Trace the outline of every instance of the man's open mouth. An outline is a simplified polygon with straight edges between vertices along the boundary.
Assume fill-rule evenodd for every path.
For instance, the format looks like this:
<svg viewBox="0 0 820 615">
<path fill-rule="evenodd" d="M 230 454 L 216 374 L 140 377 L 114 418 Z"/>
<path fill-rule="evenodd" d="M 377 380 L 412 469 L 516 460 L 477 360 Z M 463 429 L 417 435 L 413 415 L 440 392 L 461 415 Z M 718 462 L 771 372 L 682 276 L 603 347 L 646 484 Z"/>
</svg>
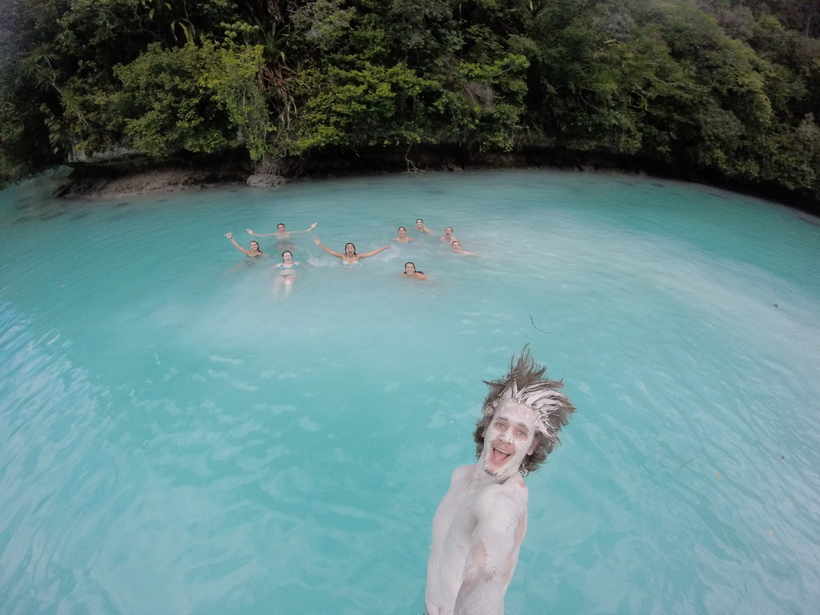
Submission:
<svg viewBox="0 0 820 615">
<path fill-rule="evenodd" d="M 491 458 L 494 464 L 499 465 L 503 464 L 512 454 L 505 452 L 493 447 L 491 451 Z"/>
</svg>

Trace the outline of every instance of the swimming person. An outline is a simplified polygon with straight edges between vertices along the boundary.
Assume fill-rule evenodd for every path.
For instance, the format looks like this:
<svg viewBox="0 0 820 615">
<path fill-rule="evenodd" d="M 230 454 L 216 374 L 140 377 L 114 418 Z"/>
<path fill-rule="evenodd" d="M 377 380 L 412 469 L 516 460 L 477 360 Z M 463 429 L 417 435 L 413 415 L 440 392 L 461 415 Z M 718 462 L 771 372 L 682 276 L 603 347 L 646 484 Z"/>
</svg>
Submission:
<svg viewBox="0 0 820 615">
<path fill-rule="evenodd" d="M 279 270 L 279 275 L 277 278 L 275 286 L 275 294 L 277 297 L 284 287 L 284 299 L 290 294 L 295 277 L 295 269 L 302 263 L 293 260 L 292 251 L 286 250 L 282 254 L 282 262 L 275 265 L 274 268 Z"/>
<path fill-rule="evenodd" d="M 423 220 L 421 219 L 417 219 L 416 222 L 415 230 L 421 232 L 430 234 L 432 231 L 424 225 Z"/>
<path fill-rule="evenodd" d="M 452 251 L 458 254 L 467 255 L 475 255 L 475 253 L 469 252 L 462 249 L 459 240 L 454 240 L 451 245 Z"/>
<path fill-rule="evenodd" d="M 407 235 L 406 227 L 398 227 L 397 231 L 399 235 L 392 240 L 401 243 L 408 243 L 416 241 Z"/>
<path fill-rule="evenodd" d="M 283 250 L 287 249 L 292 250 L 294 246 L 288 244 L 292 234 L 309 232 L 315 228 L 318 223 L 314 222 L 305 231 L 287 231 L 285 225 L 282 223 L 277 224 L 277 228 L 276 232 L 267 234 L 256 234 L 250 228 L 245 230 L 252 236 L 264 237 L 273 236 L 277 236 L 277 245 L 279 250 Z"/>
<path fill-rule="evenodd" d="M 322 244 L 318 238 L 314 238 L 314 242 L 327 253 L 340 259 L 342 264 L 349 265 L 358 263 L 360 259 L 366 258 L 388 249 L 392 246 L 388 245 L 366 253 L 358 254 L 353 243 L 349 243 L 345 244 L 345 253 L 340 253 L 332 250 Z"/>
<path fill-rule="evenodd" d="M 447 227 L 444 231 L 444 235 L 439 239 L 445 242 L 449 245 L 456 239 L 453 235 L 453 227 Z"/>
<path fill-rule="evenodd" d="M 422 272 L 415 269 L 415 264 L 411 262 L 407 262 L 404 267 L 404 271 L 401 275 L 411 278 L 421 280 L 428 280 L 428 276 Z"/>
<path fill-rule="evenodd" d="M 427 615 L 481 614 L 500 614 L 504 612 L 503 600 L 516 566 L 522 541 L 526 532 L 528 490 L 523 477 L 537 469 L 559 442 L 558 433 L 575 409 L 566 396 L 558 391 L 563 382 L 545 379 L 546 367 L 536 364 L 526 346 L 517 360 L 513 357 L 508 374 L 503 379 L 485 382 L 490 388 L 473 435 L 478 463 L 457 468 L 453 473 L 448 491 L 437 508 L 433 521 L 431 549 L 428 564 L 425 602 Z"/>
<path fill-rule="evenodd" d="M 257 241 L 250 241 L 249 245 L 250 249 L 246 249 L 239 245 L 237 241 L 232 237 L 232 233 L 230 232 L 225 234 L 225 236 L 230 239 L 233 245 L 239 250 L 244 253 L 249 257 L 257 257 L 265 254 L 259 249 L 259 245 Z"/>
</svg>

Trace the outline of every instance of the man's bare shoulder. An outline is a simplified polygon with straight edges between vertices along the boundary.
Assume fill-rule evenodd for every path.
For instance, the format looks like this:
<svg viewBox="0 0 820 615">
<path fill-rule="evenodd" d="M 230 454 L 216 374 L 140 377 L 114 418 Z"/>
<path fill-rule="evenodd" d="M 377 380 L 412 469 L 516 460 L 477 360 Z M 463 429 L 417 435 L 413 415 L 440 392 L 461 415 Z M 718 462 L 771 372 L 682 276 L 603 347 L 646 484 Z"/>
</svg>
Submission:
<svg viewBox="0 0 820 615">
<path fill-rule="evenodd" d="M 471 464 L 458 467 L 453 472 L 451 478 L 451 485 L 464 483 L 469 481 L 474 472 L 476 464 Z"/>
<path fill-rule="evenodd" d="M 517 476 L 501 484 L 492 484 L 481 490 L 476 501 L 476 505 L 479 510 L 505 510 L 511 513 L 526 509 L 528 498 L 528 489 L 525 483 L 521 477 Z"/>
</svg>

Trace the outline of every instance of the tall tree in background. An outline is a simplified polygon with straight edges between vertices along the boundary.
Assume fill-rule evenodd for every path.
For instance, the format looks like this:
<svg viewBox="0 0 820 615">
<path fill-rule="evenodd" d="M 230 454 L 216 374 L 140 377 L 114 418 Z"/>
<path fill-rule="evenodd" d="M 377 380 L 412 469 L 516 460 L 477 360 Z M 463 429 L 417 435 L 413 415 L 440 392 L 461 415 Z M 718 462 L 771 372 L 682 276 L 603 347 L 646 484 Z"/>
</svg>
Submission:
<svg viewBox="0 0 820 615">
<path fill-rule="evenodd" d="M 59 19 L 62 14 L 61 3 L 56 0 L 12 0 L 0 13 L 0 181 L 21 176 L 63 161 L 65 157 L 50 146 L 50 129 L 45 123 L 45 109 L 60 108 L 59 92 L 52 86 L 56 81 L 55 55 L 49 48 L 59 32 Z"/>
<path fill-rule="evenodd" d="M 467 152 L 513 150 L 526 145 L 589 154 L 657 161 L 675 168 L 700 170 L 744 182 L 777 185 L 819 196 L 820 47 L 815 0 L 506 0 L 245 0 L 6 0 L 9 9 L 0 12 L 0 181 L 95 153 L 134 150 L 163 157 L 182 152 L 246 151 L 249 159 L 264 166 L 289 158 L 363 147 L 411 148 L 417 144 L 456 146 Z"/>
</svg>

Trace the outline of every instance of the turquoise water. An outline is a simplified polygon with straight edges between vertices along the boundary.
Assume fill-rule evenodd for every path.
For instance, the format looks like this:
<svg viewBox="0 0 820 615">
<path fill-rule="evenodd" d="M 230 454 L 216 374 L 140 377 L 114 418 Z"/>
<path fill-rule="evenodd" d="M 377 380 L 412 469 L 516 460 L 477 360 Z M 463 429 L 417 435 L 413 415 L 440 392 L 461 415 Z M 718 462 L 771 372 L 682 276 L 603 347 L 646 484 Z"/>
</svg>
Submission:
<svg viewBox="0 0 820 615">
<path fill-rule="evenodd" d="M 820 224 L 816 219 L 752 199 L 691 185 L 629 177 L 534 171 L 502 171 L 296 183 L 274 191 L 229 189 L 93 202 L 52 201 L 46 179 L 0 192 L 0 611 L 6 613 L 415 613 L 422 613 L 430 523 L 454 467 L 473 461 L 472 429 L 486 390 L 481 380 L 502 376 L 510 356 L 528 343 L 553 377 L 562 378 L 578 410 L 546 467 L 530 476 L 529 529 L 506 601 L 507 613 L 810 613 L 820 604 L 820 377 Z M 317 221 L 316 231 L 295 236 L 295 260 L 305 262 L 287 299 L 275 293 L 274 258 L 251 263 L 223 237 L 229 230 L 247 247 L 245 228 L 272 233 L 279 221 L 298 231 Z M 314 235 L 336 251 L 352 240 L 361 253 L 384 245 L 419 217 L 438 232 L 346 268 L 312 244 Z M 448 224 L 472 256 L 452 255 L 436 238 Z M 399 275 L 408 259 L 431 277 L 426 283 Z M 276 252 L 272 239 L 261 239 L 262 250 Z"/>
</svg>

